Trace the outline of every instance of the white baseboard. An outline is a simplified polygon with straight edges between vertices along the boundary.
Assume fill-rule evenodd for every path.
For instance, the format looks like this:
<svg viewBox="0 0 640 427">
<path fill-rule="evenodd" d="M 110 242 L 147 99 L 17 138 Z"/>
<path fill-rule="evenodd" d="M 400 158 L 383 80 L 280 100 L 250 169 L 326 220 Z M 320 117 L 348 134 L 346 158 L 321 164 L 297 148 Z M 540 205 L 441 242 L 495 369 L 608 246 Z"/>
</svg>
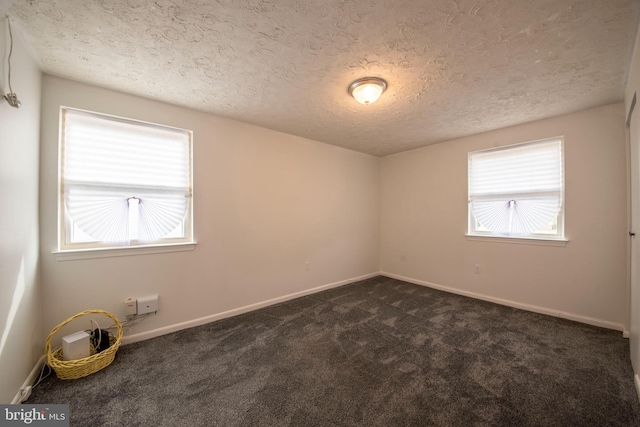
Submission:
<svg viewBox="0 0 640 427">
<path fill-rule="evenodd" d="M 626 329 L 624 329 L 623 332 L 623 338 L 630 338 L 630 331 Z"/>
<path fill-rule="evenodd" d="M 636 389 L 639 398 L 640 400 L 640 376 L 636 374 L 634 377 L 634 381 Z"/>
<path fill-rule="evenodd" d="M 12 404 L 17 404 L 22 403 L 23 399 L 23 390 L 30 389 L 39 377 L 40 373 L 45 362 L 45 355 L 42 355 L 38 360 L 20 389 L 16 394 L 11 403 Z M 30 391 L 26 394 L 25 399 L 30 395 Z"/>
<path fill-rule="evenodd" d="M 489 296 L 473 292 L 458 289 L 394 274 L 383 271 L 379 273 L 384 276 L 448 292 L 473 298 L 491 302 L 524 310 L 552 316 L 566 319 L 601 327 L 620 331 L 624 331 L 624 325 L 608 321 L 566 312 L 547 308 Z"/>
<path fill-rule="evenodd" d="M 227 311 L 160 328 L 123 337 L 122 340 L 122 345 L 128 344 L 153 338 L 181 330 L 206 324 L 218 320 L 234 316 L 286 301 L 352 283 L 374 277 L 380 275 L 380 271 L 368 274 L 324 285 L 257 303 L 252 304 Z"/>
</svg>

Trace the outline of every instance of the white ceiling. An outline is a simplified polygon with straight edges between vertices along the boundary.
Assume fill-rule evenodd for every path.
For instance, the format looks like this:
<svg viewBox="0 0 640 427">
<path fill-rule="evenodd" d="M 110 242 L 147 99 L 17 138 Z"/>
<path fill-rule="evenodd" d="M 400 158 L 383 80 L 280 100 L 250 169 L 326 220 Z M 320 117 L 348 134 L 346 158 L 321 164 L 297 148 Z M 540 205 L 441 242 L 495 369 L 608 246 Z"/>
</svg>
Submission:
<svg viewBox="0 0 640 427">
<path fill-rule="evenodd" d="M 552 116 L 621 101 L 636 30 L 640 4 L 637 0 L 157 0 L 1 0 L 0 12 L 8 14 L 15 29 L 37 55 L 47 73 L 205 111 L 362 152 L 382 156 L 438 142 Z M 352 80 L 367 76 L 385 77 L 390 86 L 377 103 L 367 106 L 358 104 L 346 91 Z"/>
</svg>

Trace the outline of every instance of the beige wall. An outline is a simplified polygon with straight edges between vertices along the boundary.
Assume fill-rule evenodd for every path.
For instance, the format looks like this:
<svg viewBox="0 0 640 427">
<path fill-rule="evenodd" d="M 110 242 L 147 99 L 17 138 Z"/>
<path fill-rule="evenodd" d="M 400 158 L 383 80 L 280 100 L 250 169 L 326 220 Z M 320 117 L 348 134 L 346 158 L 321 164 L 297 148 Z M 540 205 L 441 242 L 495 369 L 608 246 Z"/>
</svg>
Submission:
<svg viewBox="0 0 640 427">
<path fill-rule="evenodd" d="M 10 403 L 43 352 L 44 338 L 41 328 L 38 257 L 38 170 L 41 73 L 18 35 L 14 32 L 14 46 L 11 60 L 12 66 L 12 88 L 22 103 L 20 110 L 10 107 L 4 100 L 0 101 L 0 196 L 2 211 L 0 225 L 0 403 Z M 0 16 L 0 72 L 0 93 L 9 93 L 5 63 L 8 34 L 6 30 L 6 20 L 3 12 Z"/>
<path fill-rule="evenodd" d="M 453 291 L 613 328 L 627 330 L 627 207 L 626 146 L 623 104 L 616 104 L 447 142 L 383 158 L 381 164 L 381 271 L 415 281 L 441 286 Z M 550 137 L 564 135 L 565 147 L 566 235 L 570 242 L 564 247 L 543 246 L 467 240 L 467 152 Z M 481 264 L 481 274 L 474 274 L 474 264 Z"/>
<path fill-rule="evenodd" d="M 160 309 L 157 315 L 135 327 L 132 334 L 155 330 L 159 333 L 195 324 L 199 319 L 212 320 L 211 316 L 277 298 L 361 277 L 378 272 L 379 210 L 378 176 L 380 159 L 374 157 L 227 119 L 46 75 L 43 80 L 41 190 L 41 255 L 44 291 L 44 326 L 48 330 L 67 317 L 85 309 L 99 307 L 124 318 L 123 299 L 158 292 Z M 58 261 L 52 253 L 56 248 L 58 140 L 59 105 L 85 109 L 194 130 L 194 207 L 196 250 L 188 252 L 68 261 Z M 307 272 L 303 266 L 308 260 L 310 268 Z"/>
</svg>

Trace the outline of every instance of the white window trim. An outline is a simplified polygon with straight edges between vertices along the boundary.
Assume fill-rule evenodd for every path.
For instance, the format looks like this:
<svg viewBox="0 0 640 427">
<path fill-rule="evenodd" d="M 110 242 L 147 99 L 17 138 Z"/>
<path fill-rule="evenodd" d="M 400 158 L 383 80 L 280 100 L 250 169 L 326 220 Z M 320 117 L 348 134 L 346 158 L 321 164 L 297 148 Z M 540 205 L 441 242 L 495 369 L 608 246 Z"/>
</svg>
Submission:
<svg viewBox="0 0 640 427">
<path fill-rule="evenodd" d="M 141 246 L 133 246 L 111 247 L 93 248 L 62 250 L 53 251 L 52 253 L 56 258 L 57 261 L 63 261 L 87 259 L 116 257 L 176 252 L 193 251 L 198 243 L 194 242 L 188 242 L 186 243 L 158 244 L 153 244 Z"/>
<path fill-rule="evenodd" d="M 569 242 L 569 240 L 565 238 L 548 238 L 526 237 L 516 237 L 492 235 L 477 235 L 465 234 L 466 240 L 479 242 L 502 243 L 508 243 L 528 245 L 549 246 L 565 247 Z"/>
<path fill-rule="evenodd" d="M 479 231 L 475 230 L 475 219 L 471 211 L 469 193 L 467 193 L 467 207 L 468 215 L 467 232 L 464 237 L 469 241 L 510 243 L 536 245 L 557 246 L 565 246 L 570 241 L 566 238 L 565 229 L 565 184 L 566 180 L 565 165 L 565 150 L 564 135 L 552 137 L 520 143 L 511 144 L 484 150 L 477 150 L 473 153 L 486 151 L 503 150 L 524 145 L 540 143 L 545 141 L 560 140 L 561 144 L 562 167 L 563 171 L 561 192 L 562 202 L 557 221 L 558 231 L 557 235 L 548 235 L 540 233 L 533 233 L 526 235 L 502 235 L 489 232 Z M 467 191 L 469 191 L 469 182 L 467 181 Z"/>
<path fill-rule="evenodd" d="M 135 119 L 128 118 L 61 105 L 59 110 L 58 165 L 58 231 L 57 250 L 51 251 L 58 261 L 126 256 L 188 251 L 194 250 L 197 243 L 194 239 L 193 192 L 193 132 L 189 130 Z M 189 162 L 190 200 L 187 207 L 185 233 L 185 237 L 180 239 L 167 239 L 150 243 L 139 243 L 133 240 L 127 245 L 114 245 L 106 243 L 66 243 L 67 235 L 69 226 L 64 204 L 63 169 L 63 148 L 62 139 L 64 128 L 63 110 L 74 110 L 132 122 L 150 125 L 183 130 L 189 133 Z"/>
</svg>

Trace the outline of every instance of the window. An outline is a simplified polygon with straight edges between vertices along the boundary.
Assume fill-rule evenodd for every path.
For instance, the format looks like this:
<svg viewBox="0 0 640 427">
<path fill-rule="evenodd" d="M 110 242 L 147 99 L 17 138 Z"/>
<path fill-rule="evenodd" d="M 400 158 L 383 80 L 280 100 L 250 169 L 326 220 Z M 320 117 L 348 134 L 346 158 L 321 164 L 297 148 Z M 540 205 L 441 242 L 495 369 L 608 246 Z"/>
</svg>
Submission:
<svg viewBox="0 0 640 427">
<path fill-rule="evenodd" d="M 138 246 L 192 242 L 192 132 L 184 130 L 68 108 L 61 108 L 60 219 L 59 250 L 98 248 L 121 246 Z"/>
<path fill-rule="evenodd" d="M 477 236 L 494 236 L 548 239 L 564 239 L 563 192 L 564 188 L 563 169 L 563 139 L 560 137 L 551 139 L 468 153 L 469 207 L 469 234 Z"/>
</svg>

